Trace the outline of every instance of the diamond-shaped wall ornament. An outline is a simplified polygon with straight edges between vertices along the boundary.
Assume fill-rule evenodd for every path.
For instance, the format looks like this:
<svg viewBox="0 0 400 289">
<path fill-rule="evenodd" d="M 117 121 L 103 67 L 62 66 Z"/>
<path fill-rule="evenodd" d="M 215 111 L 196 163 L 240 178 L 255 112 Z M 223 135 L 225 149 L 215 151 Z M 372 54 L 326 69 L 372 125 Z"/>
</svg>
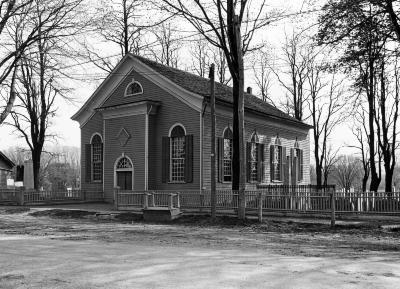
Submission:
<svg viewBox="0 0 400 289">
<path fill-rule="evenodd" d="M 117 136 L 117 139 L 121 146 L 125 146 L 130 138 L 131 137 L 130 135 L 125 128 L 122 128 Z"/>
</svg>

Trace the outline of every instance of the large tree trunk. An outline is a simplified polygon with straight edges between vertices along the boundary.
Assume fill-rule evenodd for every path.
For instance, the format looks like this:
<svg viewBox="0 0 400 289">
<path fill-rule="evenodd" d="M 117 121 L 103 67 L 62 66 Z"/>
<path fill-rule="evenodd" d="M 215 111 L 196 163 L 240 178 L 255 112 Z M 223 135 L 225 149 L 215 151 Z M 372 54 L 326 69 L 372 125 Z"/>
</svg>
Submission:
<svg viewBox="0 0 400 289">
<path fill-rule="evenodd" d="M 385 164 L 385 192 L 387 192 L 391 193 L 392 191 L 392 185 L 393 175 L 393 171 L 390 167 Z"/>
<path fill-rule="evenodd" d="M 41 150 L 35 149 L 31 151 L 32 155 L 33 169 L 34 187 L 35 190 L 38 190 L 40 186 L 39 176 L 40 172 L 41 160 Z"/>
<path fill-rule="evenodd" d="M 374 61 L 370 55 L 368 66 L 369 71 L 368 74 L 369 82 L 367 88 L 366 86 L 367 91 L 368 105 L 369 112 L 368 116 L 369 136 L 369 144 L 371 177 L 370 187 L 370 191 L 377 191 L 381 180 L 380 176 L 378 176 L 377 169 L 375 161 L 375 134 L 374 121 L 375 115 L 374 100 L 375 96 L 374 83 Z"/>
<path fill-rule="evenodd" d="M 244 84 L 243 71 L 238 73 L 239 79 L 233 77 L 233 145 L 232 168 L 232 190 L 238 191 L 239 197 L 239 208 L 238 217 L 242 220 L 245 216 L 245 197 L 246 175 L 245 145 L 244 134 L 244 92 L 243 94 Z"/>
</svg>

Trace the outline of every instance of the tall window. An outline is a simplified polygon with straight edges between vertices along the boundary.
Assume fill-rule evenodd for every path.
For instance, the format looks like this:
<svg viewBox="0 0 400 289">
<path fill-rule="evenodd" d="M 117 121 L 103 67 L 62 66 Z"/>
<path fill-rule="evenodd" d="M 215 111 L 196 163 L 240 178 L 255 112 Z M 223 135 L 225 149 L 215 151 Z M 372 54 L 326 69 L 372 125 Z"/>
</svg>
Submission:
<svg viewBox="0 0 400 289">
<path fill-rule="evenodd" d="M 232 180 L 232 143 L 233 135 L 231 130 L 229 127 L 224 131 L 223 140 L 223 181 L 227 182 L 231 182 Z"/>
<path fill-rule="evenodd" d="M 185 131 L 179 124 L 172 129 L 170 136 L 170 146 L 171 150 L 170 155 L 170 182 L 185 182 Z"/>
<path fill-rule="evenodd" d="M 259 148 L 258 143 L 258 137 L 256 133 L 254 133 L 251 139 L 250 146 L 250 166 L 249 164 L 250 170 L 250 181 L 253 182 L 258 181 L 258 170 L 259 162 L 258 158 L 259 152 L 258 153 Z"/>
<path fill-rule="evenodd" d="M 96 135 L 93 136 L 91 144 L 92 150 L 91 148 L 92 154 L 92 180 L 95 181 L 102 181 L 103 175 L 103 145 L 102 140 L 100 136 L 96 134 Z"/>
<path fill-rule="evenodd" d="M 283 181 L 282 163 L 283 161 L 283 149 L 280 140 L 278 136 L 275 141 L 274 145 L 271 145 L 271 181 Z"/>
</svg>

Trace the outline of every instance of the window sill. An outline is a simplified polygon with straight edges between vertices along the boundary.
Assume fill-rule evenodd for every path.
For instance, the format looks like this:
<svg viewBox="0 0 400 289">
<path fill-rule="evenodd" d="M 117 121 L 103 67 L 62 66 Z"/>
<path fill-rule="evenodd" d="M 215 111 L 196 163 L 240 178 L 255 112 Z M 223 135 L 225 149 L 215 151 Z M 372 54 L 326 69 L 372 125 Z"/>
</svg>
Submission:
<svg viewBox="0 0 400 289">
<path fill-rule="evenodd" d="M 104 181 L 100 180 L 92 180 L 91 183 L 101 183 Z"/>
<path fill-rule="evenodd" d="M 181 182 L 168 182 L 168 184 L 185 184 L 187 183 L 183 181 Z"/>
</svg>

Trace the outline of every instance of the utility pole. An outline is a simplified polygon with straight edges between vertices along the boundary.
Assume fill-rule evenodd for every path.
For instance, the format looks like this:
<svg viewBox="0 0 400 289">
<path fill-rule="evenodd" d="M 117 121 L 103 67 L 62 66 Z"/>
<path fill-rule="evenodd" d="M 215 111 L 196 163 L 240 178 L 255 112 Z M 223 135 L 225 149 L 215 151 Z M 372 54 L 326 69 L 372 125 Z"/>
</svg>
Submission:
<svg viewBox="0 0 400 289">
<path fill-rule="evenodd" d="M 215 108 L 215 66 L 213 62 L 210 67 L 210 71 L 209 76 L 211 83 L 210 88 L 211 86 L 210 97 L 211 119 L 211 214 L 212 220 L 215 220 L 216 216 L 216 175 L 215 168 L 216 162 L 215 155 L 216 157 L 215 140 L 215 129 L 216 125 Z"/>
</svg>

